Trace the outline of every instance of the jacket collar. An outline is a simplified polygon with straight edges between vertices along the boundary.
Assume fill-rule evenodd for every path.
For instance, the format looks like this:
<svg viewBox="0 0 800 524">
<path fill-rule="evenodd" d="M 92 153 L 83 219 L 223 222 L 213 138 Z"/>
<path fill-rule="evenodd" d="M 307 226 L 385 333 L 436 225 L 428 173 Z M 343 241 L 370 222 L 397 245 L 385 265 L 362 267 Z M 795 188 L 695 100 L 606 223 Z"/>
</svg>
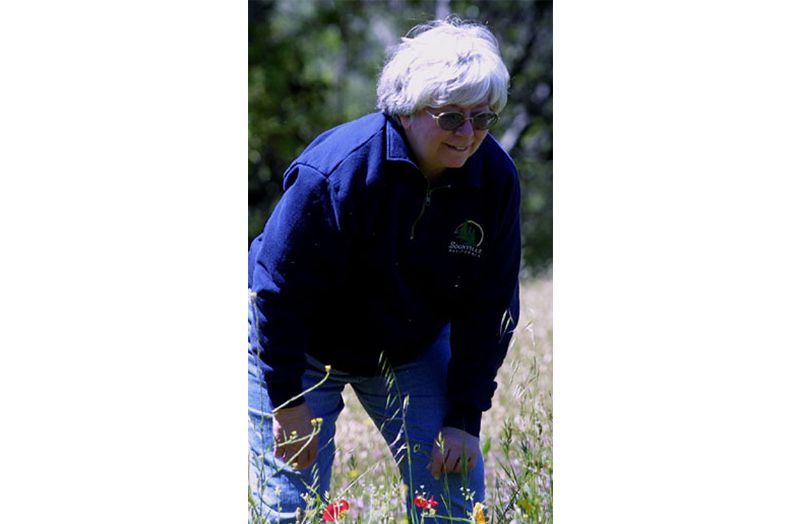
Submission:
<svg viewBox="0 0 800 524">
<path fill-rule="evenodd" d="M 469 158 L 463 167 L 456 169 L 449 169 L 445 171 L 440 180 L 440 184 L 454 186 L 479 188 L 483 186 L 483 175 L 485 160 L 486 142 L 492 138 L 487 136 L 480 148 Z M 404 133 L 400 124 L 390 117 L 386 115 L 386 160 L 391 161 L 408 163 L 420 170 L 413 158 Z"/>
<path fill-rule="evenodd" d="M 386 160 L 391 161 L 407 162 L 419 168 L 413 160 L 408 146 L 405 140 L 405 136 L 403 131 L 401 125 L 388 115 L 385 115 L 386 121 Z"/>
</svg>

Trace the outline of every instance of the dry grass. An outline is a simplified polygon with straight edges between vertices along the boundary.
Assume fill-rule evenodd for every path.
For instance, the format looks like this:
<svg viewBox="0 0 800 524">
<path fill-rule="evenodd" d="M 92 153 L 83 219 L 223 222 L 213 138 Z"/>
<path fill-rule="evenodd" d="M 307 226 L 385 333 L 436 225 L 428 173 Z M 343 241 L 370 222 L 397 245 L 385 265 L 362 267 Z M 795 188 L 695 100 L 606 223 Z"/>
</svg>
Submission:
<svg viewBox="0 0 800 524">
<path fill-rule="evenodd" d="M 487 503 L 491 522 L 552 522 L 552 276 L 545 276 L 525 283 L 521 293 L 521 320 L 505 362 L 498 375 L 498 389 L 493 400 L 493 407 L 483 418 L 481 442 L 486 461 Z M 379 433 L 357 401 L 351 388 L 345 388 L 346 407 L 337 423 L 337 453 L 333 471 L 332 492 L 336 497 L 342 496 L 350 500 L 352 516 L 358 515 L 363 522 L 396 522 L 404 520 L 402 485 L 397 469 Z"/>
</svg>

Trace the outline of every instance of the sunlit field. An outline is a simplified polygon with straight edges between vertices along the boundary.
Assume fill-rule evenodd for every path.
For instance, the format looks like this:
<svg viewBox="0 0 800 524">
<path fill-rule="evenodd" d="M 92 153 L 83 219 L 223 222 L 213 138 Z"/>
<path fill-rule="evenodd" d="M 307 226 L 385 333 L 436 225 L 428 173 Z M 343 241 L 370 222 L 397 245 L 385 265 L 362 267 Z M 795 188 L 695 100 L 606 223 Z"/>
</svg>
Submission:
<svg viewBox="0 0 800 524">
<path fill-rule="evenodd" d="M 498 375 L 498 388 L 494 396 L 492 409 L 483 416 L 481 443 L 485 458 L 486 478 L 485 522 L 507 523 L 552 522 L 552 278 L 547 276 L 524 283 L 521 295 L 521 318 L 505 362 Z M 337 424 L 336 435 L 337 454 L 334 466 L 331 490 L 332 500 L 347 500 L 348 509 L 340 521 L 347 522 L 404 522 L 406 518 L 403 508 L 404 491 L 397 468 L 384 442 L 348 386 L 345 390 L 345 408 Z M 476 511 L 475 520 L 480 522 L 481 518 Z"/>
<path fill-rule="evenodd" d="M 450 519 L 442 512 L 446 501 L 430 502 L 423 498 L 414 500 L 424 510 L 420 521 L 494 523 L 551 523 L 552 517 L 552 276 L 546 276 L 524 282 L 521 293 L 521 317 L 507 356 L 497 378 L 498 386 L 491 410 L 483 415 L 481 445 L 485 460 L 486 498 L 482 503 L 470 501 L 471 519 Z M 306 511 L 297 513 L 297 521 L 302 523 L 321 522 L 390 523 L 407 521 L 405 509 L 406 492 L 394 460 L 380 435 L 356 399 L 348 385 L 344 390 L 345 408 L 337 422 L 335 443 L 337 448 L 330 493 L 326 496 L 328 506 L 319 495 L 308 498 Z M 251 523 L 258 524 L 268 522 L 251 500 Z M 257 476 L 262 479 L 266 473 L 262 467 Z"/>
</svg>

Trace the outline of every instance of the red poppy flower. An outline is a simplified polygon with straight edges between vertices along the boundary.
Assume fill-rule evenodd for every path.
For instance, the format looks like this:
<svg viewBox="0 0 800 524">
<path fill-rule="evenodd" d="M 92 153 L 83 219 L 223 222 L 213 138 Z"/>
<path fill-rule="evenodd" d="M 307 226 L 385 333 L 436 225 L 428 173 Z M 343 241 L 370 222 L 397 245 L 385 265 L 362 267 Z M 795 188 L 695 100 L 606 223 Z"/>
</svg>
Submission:
<svg viewBox="0 0 800 524">
<path fill-rule="evenodd" d="M 344 499 L 339 499 L 341 500 L 332 503 L 327 506 L 323 512 L 323 520 L 327 522 L 332 522 L 336 521 L 343 516 L 345 512 L 349 509 L 349 503 Z"/>
<path fill-rule="evenodd" d="M 438 506 L 438 502 L 433 497 L 426 499 L 420 495 L 417 495 L 414 500 L 414 504 L 418 507 L 424 509 L 432 509 Z"/>
</svg>

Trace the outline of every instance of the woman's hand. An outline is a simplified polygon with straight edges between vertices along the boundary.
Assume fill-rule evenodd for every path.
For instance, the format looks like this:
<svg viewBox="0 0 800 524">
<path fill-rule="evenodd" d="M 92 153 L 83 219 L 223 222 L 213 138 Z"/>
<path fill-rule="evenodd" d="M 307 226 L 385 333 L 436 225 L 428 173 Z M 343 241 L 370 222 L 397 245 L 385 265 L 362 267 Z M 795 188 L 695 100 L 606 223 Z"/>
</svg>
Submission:
<svg viewBox="0 0 800 524">
<path fill-rule="evenodd" d="M 479 455 L 479 439 L 463 430 L 451 427 L 443 427 L 440 432 L 440 438 L 434 441 L 431 463 L 428 467 L 433 477 L 438 480 L 442 473 L 460 473 L 464 471 L 468 472 L 475 468 Z"/>
<path fill-rule="evenodd" d="M 274 413 L 273 424 L 273 436 L 275 444 L 274 456 L 289 464 L 295 469 L 301 470 L 307 468 L 315 461 L 318 451 L 318 438 L 313 423 L 313 414 L 305 402 L 294 407 L 280 409 Z"/>
</svg>

